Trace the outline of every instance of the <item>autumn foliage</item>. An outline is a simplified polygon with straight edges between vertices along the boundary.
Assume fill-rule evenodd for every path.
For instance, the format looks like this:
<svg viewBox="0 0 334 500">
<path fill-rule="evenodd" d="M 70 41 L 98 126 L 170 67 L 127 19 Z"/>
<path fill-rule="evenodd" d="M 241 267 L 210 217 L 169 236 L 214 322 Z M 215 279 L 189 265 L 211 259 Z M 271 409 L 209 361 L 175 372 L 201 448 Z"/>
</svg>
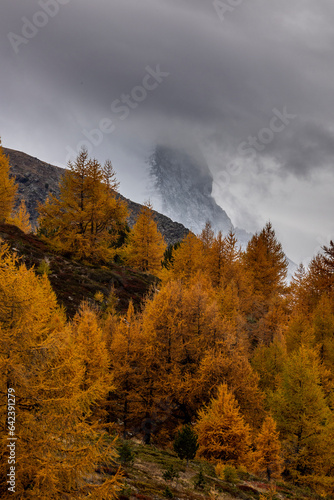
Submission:
<svg viewBox="0 0 334 500">
<path fill-rule="evenodd" d="M 283 463 L 281 445 L 279 437 L 279 433 L 277 430 L 277 425 L 273 417 L 269 415 L 264 420 L 260 431 L 255 439 L 255 452 L 252 457 L 253 463 L 252 469 L 259 473 L 264 473 L 269 481 L 272 478 L 280 478 L 283 467 Z"/>
<path fill-rule="evenodd" d="M 190 460 L 198 447 L 197 456 L 212 461 L 222 469 L 242 466 L 268 480 L 282 478 L 314 488 L 321 494 L 330 492 L 334 484 L 333 459 L 334 413 L 334 242 L 311 260 L 308 270 L 301 265 L 290 284 L 286 281 L 287 260 L 270 222 L 252 237 L 246 249 L 241 249 L 233 232 L 215 234 L 209 222 L 200 235 L 190 234 L 178 244 L 168 248 L 158 230 L 151 204 L 144 205 L 132 229 L 127 227 L 127 207 L 117 194 L 117 182 L 110 161 L 102 166 L 83 151 L 62 178 L 60 198 L 51 197 L 40 209 L 40 236 L 55 249 L 75 258 L 108 265 L 115 261 L 158 278 L 138 309 L 131 301 L 126 314 L 119 312 L 115 284 L 110 282 L 110 290 L 96 293 L 93 308 L 92 298 L 88 296 L 71 322 L 59 306 L 46 276 L 38 277 L 3 246 L 0 255 L 1 394 L 11 385 L 18 395 L 20 454 L 19 492 L 23 498 L 55 498 L 64 492 L 74 498 L 85 498 L 93 489 L 92 498 L 115 498 L 119 479 L 113 432 L 127 439 L 134 434 L 145 442 L 171 447 L 176 435 L 181 443 L 174 449 Z M 8 176 L 8 161 L 0 155 L 0 176 L 6 189 L 0 192 L 1 218 L 12 216 L 15 186 Z M 101 474 L 94 485 L 89 480 L 101 464 L 109 464 L 114 473 L 108 478 Z M 2 439 L 1 474 L 6 477 L 5 434 Z M 28 223 L 23 204 L 16 216 L 17 225 Z M 5 408 L 1 405 L 1 423 L 5 429 Z M 103 294 L 110 297 L 103 308 Z"/>
<path fill-rule="evenodd" d="M 152 207 L 151 203 L 145 203 L 142 207 L 132 231 L 129 236 L 128 242 L 124 250 L 126 263 L 136 269 L 154 274 L 157 274 L 161 268 L 161 264 L 166 246 L 165 242 L 161 234 L 157 228 L 157 224 L 154 219 Z"/>
<path fill-rule="evenodd" d="M 19 207 L 6 219 L 6 223 L 12 224 L 16 226 L 20 229 L 25 233 L 29 233 L 32 231 L 32 227 L 30 223 L 30 216 L 27 210 L 26 205 L 24 200 L 22 199 Z"/>
<path fill-rule="evenodd" d="M 115 446 L 100 426 L 92 420 L 97 403 L 101 401 L 112 387 L 108 369 L 107 354 L 101 343 L 95 356 L 86 347 L 85 332 L 94 326 L 94 314 L 84 309 L 73 326 L 66 321 L 63 311 L 58 307 L 55 295 L 46 276 L 37 277 L 33 270 L 29 270 L 12 255 L 3 245 L 0 251 L 0 307 L 1 353 L 0 357 L 1 427 L 1 498 L 8 498 L 7 484 L 3 480 L 7 473 L 7 430 L 5 396 L 9 387 L 15 389 L 17 420 L 16 424 L 17 452 L 19 459 L 17 463 L 16 494 L 18 498 L 56 498 L 66 493 L 75 498 L 84 498 L 93 490 L 95 499 L 115 498 L 120 476 L 115 465 L 115 476 L 103 478 L 101 483 L 92 486 L 88 478 L 101 463 L 112 463 L 116 458 Z"/>
<path fill-rule="evenodd" d="M 17 188 L 15 181 L 10 175 L 10 170 L 9 161 L 2 149 L 0 140 L 0 222 L 5 222 L 10 216 L 14 208 L 16 192 Z"/>
<path fill-rule="evenodd" d="M 227 462 L 234 465 L 246 463 L 248 459 L 249 448 L 251 443 L 250 428 L 245 422 L 233 393 L 229 390 L 227 384 L 223 384 L 218 387 L 217 396 L 213 398 L 207 408 L 202 409 L 199 413 L 196 428 L 199 443 L 198 456 L 219 461 Z"/>
<path fill-rule="evenodd" d="M 18 227 L 24 232 L 28 233 L 32 231 L 32 228 L 30 224 L 30 217 L 27 211 L 24 199 L 22 199 L 19 206 L 15 208 L 17 192 L 17 186 L 14 178 L 10 176 L 10 168 L 9 161 L 2 149 L 0 140 L 0 221 L 8 224 L 12 224 Z"/>
<path fill-rule="evenodd" d="M 127 214 L 126 204 L 117 197 L 117 190 L 118 184 L 115 177 L 115 173 L 109 160 L 102 166 L 96 159 L 89 159 L 87 150 L 82 150 L 73 164 L 69 162 L 69 168 L 65 173 L 60 184 L 60 198 L 51 195 L 44 205 L 40 205 L 39 232 L 55 249 L 72 254 L 78 258 L 84 258 L 99 261 L 107 261 L 113 258 L 115 254 L 115 244 L 119 237 L 120 232 L 125 229 Z"/>
</svg>

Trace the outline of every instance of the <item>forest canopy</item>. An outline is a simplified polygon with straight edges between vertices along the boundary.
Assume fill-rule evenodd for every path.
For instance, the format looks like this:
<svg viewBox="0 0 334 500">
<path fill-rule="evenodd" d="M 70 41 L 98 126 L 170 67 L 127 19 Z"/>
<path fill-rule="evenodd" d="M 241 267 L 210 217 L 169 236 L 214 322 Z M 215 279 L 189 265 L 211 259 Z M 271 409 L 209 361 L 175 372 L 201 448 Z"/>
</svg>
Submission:
<svg viewBox="0 0 334 500">
<path fill-rule="evenodd" d="M 156 276 L 155 284 L 138 309 L 131 301 L 125 316 L 117 307 L 117 291 L 111 282 L 108 308 L 99 298 L 84 301 L 74 318 L 69 320 L 60 306 L 46 274 L 38 275 L 2 242 L 0 247 L 1 421 L 5 430 L 7 407 L 2 403 L 9 387 L 15 389 L 17 412 L 20 416 L 17 432 L 20 454 L 20 471 L 17 489 L 22 498 L 53 498 L 61 493 L 70 493 L 75 498 L 85 498 L 94 487 L 94 498 L 116 498 L 121 478 L 118 468 L 115 436 L 140 436 L 145 442 L 171 448 L 182 427 L 192 436 L 194 453 L 214 463 L 241 466 L 265 478 L 284 478 L 297 484 L 304 484 L 322 493 L 329 493 L 334 486 L 334 412 L 334 245 L 333 241 L 310 261 L 309 269 L 299 268 L 291 283 L 287 283 L 287 260 L 270 222 L 253 236 L 245 249 L 241 249 L 233 232 L 215 234 L 209 222 L 200 235 L 190 234 L 177 245 L 168 248 L 159 232 L 149 202 L 143 207 L 132 230 L 127 225 L 127 206 L 117 195 L 118 184 L 110 161 L 102 167 L 83 150 L 61 181 L 59 198 L 51 196 L 40 209 L 39 235 L 55 250 L 76 259 L 112 266 L 114 261 Z M 16 188 L 9 175 L 7 158 L 0 154 L 0 174 L 5 188 L 0 193 L 1 218 L 6 221 L 12 212 Z M 109 463 L 114 473 L 93 487 L 87 478 L 102 464 Z M 1 495 L 6 494 L 6 437 L 3 433 L 1 453 Z"/>
</svg>

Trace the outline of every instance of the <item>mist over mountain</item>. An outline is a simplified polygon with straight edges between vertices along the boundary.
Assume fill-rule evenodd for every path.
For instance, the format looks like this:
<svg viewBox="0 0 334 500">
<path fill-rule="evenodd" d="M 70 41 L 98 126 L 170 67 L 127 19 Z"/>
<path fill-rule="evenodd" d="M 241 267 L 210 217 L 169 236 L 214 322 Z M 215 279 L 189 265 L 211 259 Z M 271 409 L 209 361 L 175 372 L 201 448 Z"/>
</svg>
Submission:
<svg viewBox="0 0 334 500">
<path fill-rule="evenodd" d="M 231 230 L 233 230 L 242 249 L 246 249 L 247 244 L 251 238 L 252 234 L 234 226 L 230 218 L 223 208 L 217 203 L 212 195 L 213 177 L 205 159 L 198 149 L 193 145 L 191 154 L 182 149 L 164 145 L 157 145 L 149 160 L 149 168 L 152 181 L 150 189 L 154 206 L 160 211 L 172 219 L 182 224 L 196 234 L 201 233 L 207 221 L 211 222 L 212 227 L 216 234 L 220 231 L 225 235 Z M 296 264 L 288 258 L 288 273 L 287 280 L 290 281 L 297 268 Z"/>
<path fill-rule="evenodd" d="M 216 202 L 212 195 L 213 177 L 205 160 L 197 149 L 191 154 L 181 149 L 163 145 L 157 145 L 149 160 L 149 165 L 152 182 L 151 188 L 154 205 L 159 207 L 160 211 L 172 219 L 182 223 L 197 235 L 202 231 L 207 221 L 210 221 L 215 232 L 221 231 L 225 236 L 232 228 L 235 232 L 241 246 L 245 247 L 252 235 L 241 229 L 235 228 L 229 216 Z"/>
</svg>

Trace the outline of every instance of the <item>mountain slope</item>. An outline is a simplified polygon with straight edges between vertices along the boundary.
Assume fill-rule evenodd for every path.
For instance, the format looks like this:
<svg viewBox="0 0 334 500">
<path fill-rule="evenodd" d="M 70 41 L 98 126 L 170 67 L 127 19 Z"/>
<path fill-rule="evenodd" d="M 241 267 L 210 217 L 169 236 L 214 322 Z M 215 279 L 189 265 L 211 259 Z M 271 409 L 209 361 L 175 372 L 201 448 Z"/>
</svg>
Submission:
<svg viewBox="0 0 334 500">
<path fill-rule="evenodd" d="M 49 194 L 59 195 L 59 182 L 65 170 L 59 167 L 51 165 L 31 156 L 19 151 L 3 148 L 4 152 L 8 156 L 11 168 L 11 175 L 15 176 L 18 187 L 18 204 L 24 198 L 29 214 L 30 212 L 32 226 L 36 226 L 38 215 L 37 208 L 39 203 L 44 203 Z M 158 228 L 164 237 L 167 244 L 173 244 L 183 239 L 190 231 L 181 224 L 172 220 L 168 217 L 155 211 L 154 213 Z M 130 212 L 128 221 L 131 228 L 133 226 L 141 208 L 141 205 L 119 195 L 121 198 L 126 200 Z"/>
<path fill-rule="evenodd" d="M 103 309 L 107 306 L 107 302 L 110 291 L 114 288 L 117 312 L 126 313 L 130 299 L 136 308 L 140 306 L 144 297 L 158 280 L 149 274 L 140 272 L 124 266 L 113 264 L 106 266 L 89 265 L 78 261 L 72 260 L 52 251 L 47 245 L 36 236 L 31 234 L 27 235 L 13 225 L 0 224 L 0 241 L 4 241 L 28 268 L 34 267 L 37 273 L 42 274 L 46 269 L 51 284 L 60 305 L 64 306 L 68 317 L 73 317 L 78 310 L 82 301 L 87 301 Z M 102 293 L 104 298 L 97 303 L 94 298 L 97 292 Z"/>
<path fill-rule="evenodd" d="M 173 244 L 183 239 L 189 232 L 188 226 L 194 233 L 200 233 L 208 219 L 210 220 L 215 231 L 222 230 L 225 235 L 231 229 L 235 230 L 239 242 L 244 249 L 252 235 L 241 229 L 235 228 L 227 214 L 215 201 L 211 194 L 213 181 L 212 176 L 204 160 L 198 159 L 193 159 L 185 153 L 165 147 L 158 146 L 151 158 L 150 163 L 151 172 L 154 182 L 154 191 L 155 199 L 166 216 L 154 210 L 155 217 L 159 230 L 165 238 L 167 244 Z M 10 149 L 2 148 L 10 160 L 11 174 L 15 176 L 18 187 L 18 194 L 17 205 L 23 197 L 31 217 L 31 224 L 36 227 L 38 215 L 37 209 L 38 203 L 43 203 L 49 194 L 59 195 L 59 182 L 65 170 L 59 167 L 51 165 L 25 153 Z M 126 200 L 129 210 L 128 226 L 133 227 L 141 208 L 140 204 L 119 195 L 122 199 Z M 289 282 L 297 268 L 296 264 L 289 260 Z"/>
</svg>

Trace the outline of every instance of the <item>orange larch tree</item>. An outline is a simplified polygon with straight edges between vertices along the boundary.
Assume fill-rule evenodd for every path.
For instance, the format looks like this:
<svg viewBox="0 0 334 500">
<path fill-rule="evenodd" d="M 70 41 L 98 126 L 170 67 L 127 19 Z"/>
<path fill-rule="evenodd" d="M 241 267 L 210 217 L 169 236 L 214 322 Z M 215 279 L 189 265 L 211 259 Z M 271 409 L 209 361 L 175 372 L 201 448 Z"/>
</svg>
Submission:
<svg viewBox="0 0 334 500">
<path fill-rule="evenodd" d="M 288 264 L 281 245 L 276 238 L 275 232 L 272 227 L 271 223 L 267 223 L 261 232 L 254 235 L 248 244 L 247 249 L 244 255 L 245 262 L 252 276 L 254 292 L 259 298 L 268 302 L 275 294 L 284 292 L 286 287 L 285 282 Z"/>
<path fill-rule="evenodd" d="M 198 419 L 194 429 L 198 435 L 198 456 L 211 460 L 238 465 L 247 463 L 251 443 L 250 428 L 245 422 L 234 396 L 229 390 L 226 384 L 223 384 L 218 387 L 218 393 L 216 398 L 212 399 L 210 405 L 199 412 Z"/>
<path fill-rule="evenodd" d="M 29 233 L 33 230 L 32 229 L 30 222 L 30 216 L 28 212 L 27 211 L 25 201 L 22 199 L 19 207 L 8 217 L 6 221 L 8 224 L 12 224 L 16 226 L 20 229 L 25 233 Z"/>
<path fill-rule="evenodd" d="M 279 479 L 283 470 L 283 463 L 280 440 L 279 439 L 279 433 L 276 428 L 277 426 L 275 420 L 269 415 L 264 420 L 260 431 L 255 440 L 255 446 L 256 450 L 254 453 L 252 458 L 253 464 L 252 468 L 257 473 L 265 473 L 269 482 L 272 478 Z"/>
<path fill-rule="evenodd" d="M 117 197 L 117 190 L 118 184 L 115 179 L 115 174 L 109 161 L 102 167 L 96 159 L 89 159 L 87 150 L 82 150 L 73 164 L 69 162 L 69 168 L 62 177 L 60 184 L 60 194 L 59 199 L 52 195 L 48 198 L 45 204 L 39 206 L 39 233 L 45 239 L 57 250 L 71 253 L 78 258 L 84 258 L 99 261 L 107 261 L 114 258 L 116 251 L 114 247 L 118 240 L 120 232 L 125 228 L 128 213 L 126 203 Z"/>
<path fill-rule="evenodd" d="M 205 266 L 202 241 L 192 233 L 189 233 L 182 241 L 180 245 L 176 250 L 174 254 L 174 261 L 169 274 L 175 279 L 180 279 L 186 282 L 196 275 L 198 271 L 202 271 Z"/>
<path fill-rule="evenodd" d="M 5 222 L 7 218 L 9 218 L 14 208 L 15 196 L 16 196 L 17 188 L 15 181 L 10 175 L 10 168 L 9 161 L 6 155 L 5 155 L 1 146 L 1 140 L 0 143 L 0 222 Z"/>
<path fill-rule="evenodd" d="M 106 421 L 106 398 L 110 391 L 114 389 L 113 380 L 113 376 L 111 370 L 111 363 L 106 343 L 105 334 L 100 326 L 96 312 L 84 302 L 71 323 L 74 340 L 77 346 L 77 354 L 84 369 L 80 386 L 83 395 L 87 403 L 87 416 L 91 413 L 91 420 L 99 420 L 104 426 Z"/>
<path fill-rule="evenodd" d="M 243 256 L 244 263 L 247 270 L 250 275 L 253 289 L 252 293 L 251 308 L 248 318 L 248 324 L 247 326 L 252 343 L 256 346 L 259 342 L 272 341 L 274 332 L 270 331 L 266 332 L 266 325 L 258 323 L 268 314 L 269 309 L 274 307 L 280 309 L 280 304 L 287 289 L 285 281 L 287 274 L 288 263 L 281 245 L 277 239 L 271 223 L 267 223 L 261 232 L 254 235 L 248 244 L 246 251 Z M 277 316 L 276 311 L 273 316 Z"/>
<path fill-rule="evenodd" d="M 88 386 L 91 382 L 86 376 L 85 358 L 75 338 L 62 310 L 58 307 L 55 295 L 46 276 L 38 277 L 17 260 L 4 246 L 0 248 L 0 388 L 1 398 L 0 411 L 1 427 L 0 486 L 1 498 L 8 498 L 6 478 L 8 473 L 6 404 L 8 388 L 15 395 L 17 420 L 15 427 L 17 451 L 15 492 L 18 498 L 42 498 L 47 500 L 64 496 L 75 498 L 86 498 L 91 491 L 98 500 L 116 498 L 120 479 L 116 465 L 114 477 L 101 476 L 99 482 L 92 484 L 91 477 L 97 467 L 103 463 L 113 466 L 116 458 L 115 444 L 107 441 L 105 433 L 90 421 L 91 407 L 103 395 L 100 387 L 95 385 L 96 397 L 91 392 Z M 88 384 L 85 391 L 82 384 Z"/>
<path fill-rule="evenodd" d="M 163 237 L 157 228 L 157 224 L 154 217 L 152 206 L 149 202 L 143 205 L 136 222 L 128 238 L 128 242 L 124 250 L 125 259 L 127 264 L 142 271 L 157 274 L 161 269 L 161 265 L 166 247 L 166 244 Z"/>
<path fill-rule="evenodd" d="M 112 420 L 120 419 L 122 422 L 121 429 L 125 439 L 131 427 L 140 427 L 146 415 L 150 415 L 153 410 L 156 394 L 154 389 L 159 363 L 155 356 L 154 338 L 142 328 L 142 321 L 140 316 L 136 315 L 132 302 L 130 302 L 126 317 L 120 317 L 113 331 L 109 347 L 112 371 L 114 376 L 114 389 L 109 395 L 109 412 Z"/>
<path fill-rule="evenodd" d="M 244 352 L 236 346 L 231 346 L 231 348 L 225 349 L 207 350 L 204 354 L 193 383 L 193 397 L 194 401 L 208 404 L 210 399 L 216 394 L 217 387 L 225 382 L 236 398 L 246 422 L 257 429 L 260 425 L 264 415 L 264 399 L 263 394 L 259 387 L 259 376 L 252 368 Z M 200 408 L 198 402 L 196 407 L 193 402 L 196 409 Z"/>
<path fill-rule="evenodd" d="M 321 379 L 322 370 L 317 351 L 307 346 L 302 346 L 286 358 L 279 387 L 271 399 L 271 407 L 281 435 L 286 469 L 292 478 L 298 481 L 307 481 L 313 477 L 324 476 L 331 477 L 334 485 L 332 466 L 333 462 L 333 449 L 331 445 L 334 435 L 334 422 L 333 413 L 328 405 Z"/>
</svg>

